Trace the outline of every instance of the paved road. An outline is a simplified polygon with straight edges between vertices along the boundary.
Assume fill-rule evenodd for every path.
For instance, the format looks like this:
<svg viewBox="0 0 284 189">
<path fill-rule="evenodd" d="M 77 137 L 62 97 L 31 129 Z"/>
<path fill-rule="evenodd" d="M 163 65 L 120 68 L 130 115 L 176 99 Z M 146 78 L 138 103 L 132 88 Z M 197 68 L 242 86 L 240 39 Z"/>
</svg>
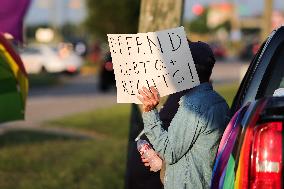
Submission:
<svg viewBox="0 0 284 189">
<path fill-rule="evenodd" d="M 72 78 L 63 78 L 63 83 L 64 84 L 48 88 L 34 89 L 31 90 L 27 101 L 26 114 L 26 121 L 21 121 L 11 122 L 7 124 L 0 124 L 0 128 L 13 127 L 36 127 L 40 126 L 42 122 L 62 117 L 62 116 L 71 115 L 75 113 L 83 112 L 100 108 L 116 104 L 116 95 L 114 91 L 106 94 L 100 93 L 97 88 L 97 79 L 93 76 L 77 76 Z M 243 63 L 235 62 L 225 63 L 227 62 L 218 62 L 215 66 L 212 77 L 213 81 L 217 83 L 232 82 L 238 82 L 239 80 L 241 70 L 244 65 Z"/>
<path fill-rule="evenodd" d="M 56 86 L 48 88 L 43 88 L 31 89 L 27 100 L 26 113 L 26 121 L 21 121 L 11 122 L 7 124 L 1 124 L 0 127 L 36 127 L 40 126 L 42 122 L 49 120 L 76 113 L 83 112 L 112 105 L 116 103 L 116 95 L 114 91 L 107 93 L 100 93 L 97 89 L 97 80 L 92 76 L 78 76 L 71 78 L 63 78 L 63 84 Z"/>
<path fill-rule="evenodd" d="M 211 78 L 214 82 L 215 83 L 225 83 L 240 82 L 246 71 L 248 67 L 248 62 L 233 61 L 227 62 L 221 61 L 217 61 L 217 62 L 214 67 Z"/>
</svg>

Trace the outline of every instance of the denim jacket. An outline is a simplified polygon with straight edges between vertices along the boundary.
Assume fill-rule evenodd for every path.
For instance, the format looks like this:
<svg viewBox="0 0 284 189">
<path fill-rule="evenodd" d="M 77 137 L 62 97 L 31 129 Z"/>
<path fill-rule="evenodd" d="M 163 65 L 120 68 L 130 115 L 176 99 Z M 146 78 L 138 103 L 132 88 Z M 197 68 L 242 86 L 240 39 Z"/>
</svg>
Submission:
<svg viewBox="0 0 284 189">
<path fill-rule="evenodd" d="M 155 109 L 149 112 L 143 113 L 144 130 L 146 135 L 153 146 L 155 150 L 166 163 L 166 169 L 164 181 L 164 189 L 176 189 L 209 188 L 212 170 L 217 149 L 224 130 L 229 119 L 229 108 L 225 100 L 213 90 L 211 83 L 202 83 L 192 89 L 181 98 L 180 105 L 176 114 L 172 120 L 167 132 L 162 127 L 162 123 L 159 117 L 158 111 Z"/>
</svg>

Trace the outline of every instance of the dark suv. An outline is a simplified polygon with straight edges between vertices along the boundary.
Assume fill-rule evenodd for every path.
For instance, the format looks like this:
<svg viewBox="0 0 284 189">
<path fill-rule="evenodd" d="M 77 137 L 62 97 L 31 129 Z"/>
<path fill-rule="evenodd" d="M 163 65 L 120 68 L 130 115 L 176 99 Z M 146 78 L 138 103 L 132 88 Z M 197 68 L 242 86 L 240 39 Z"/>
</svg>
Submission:
<svg viewBox="0 0 284 189">
<path fill-rule="evenodd" d="M 273 32 L 262 45 L 257 53 L 254 57 L 236 95 L 231 110 L 232 114 L 232 118 L 226 129 L 221 141 L 216 158 L 211 183 L 211 188 L 251 188 L 280 189 L 282 185 L 283 174 L 282 148 L 284 113 L 284 97 L 272 97 L 276 89 L 284 88 L 284 27 L 281 27 Z"/>
</svg>

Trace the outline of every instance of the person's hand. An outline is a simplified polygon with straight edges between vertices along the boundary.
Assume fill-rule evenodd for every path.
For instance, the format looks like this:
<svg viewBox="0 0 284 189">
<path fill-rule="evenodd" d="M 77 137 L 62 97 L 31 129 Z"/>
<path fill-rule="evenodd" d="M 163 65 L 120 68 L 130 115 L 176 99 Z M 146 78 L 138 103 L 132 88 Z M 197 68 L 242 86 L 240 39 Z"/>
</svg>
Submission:
<svg viewBox="0 0 284 189">
<path fill-rule="evenodd" d="M 149 164 L 149 159 L 145 158 L 142 156 L 141 157 L 142 161 L 146 167 L 150 166 L 150 171 L 156 172 L 160 170 L 161 170 L 162 166 L 162 159 L 158 158 L 157 158 L 156 162 L 157 160 L 155 167 L 152 167 L 150 163 Z"/>
<path fill-rule="evenodd" d="M 149 91 L 146 87 L 142 87 L 142 89 L 140 89 L 139 88 L 138 93 L 141 94 L 136 97 L 142 102 L 143 106 L 143 110 L 144 112 L 148 112 L 156 108 L 157 105 L 159 104 L 160 100 L 159 94 L 157 90 L 152 86 Z"/>
<path fill-rule="evenodd" d="M 149 159 L 147 158 L 143 158 L 145 157 L 141 156 L 142 162 L 145 164 L 143 165 L 147 167 L 150 166 Z"/>
</svg>

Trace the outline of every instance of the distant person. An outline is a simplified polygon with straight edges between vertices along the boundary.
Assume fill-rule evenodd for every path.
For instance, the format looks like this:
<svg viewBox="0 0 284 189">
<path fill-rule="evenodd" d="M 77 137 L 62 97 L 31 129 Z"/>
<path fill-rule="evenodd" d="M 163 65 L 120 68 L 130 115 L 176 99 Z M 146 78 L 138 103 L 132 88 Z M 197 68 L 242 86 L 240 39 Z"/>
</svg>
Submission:
<svg viewBox="0 0 284 189">
<path fill-rule="evenodd" d="M 115 86 L 115 76 L 113 68 L 112 58 L 110 52 L 107 52 L 105 56 L 100 69 L 99 78 L 99 89 L 104 92 L 108 92 L 107 91 L 112 88 L 111 87 Z"/>
<path fill-rule="evenodd" d="M 200 42 L 188 42 L 199 78 L 201 84 L 187 91 L 181 98 L 178 110 L 171 122 L 167 131 L 163 128 L 163 124 L 156 108 L 159 103 L 160 99 L 158 91 L 153 87 L 149 90 L 144 87 L 140 89 L 138 98 L 143 104 L 143 114 L 144 130 L 147 137 L 160 157 L 164 160 L 166 167 L 164 179 L 164 189 L 176 189 L 209 188 L 214 161 L 215 157 L 221 137 L 229 119 L 229 108 L 225 100 L 218 94 L 214 90 L 209 80 L 215 63 L 215 59 L 212 50 L 206 43 Z M 144 163 L 147 163 L 147 159 L 144 159 Z"/>
</svg>

